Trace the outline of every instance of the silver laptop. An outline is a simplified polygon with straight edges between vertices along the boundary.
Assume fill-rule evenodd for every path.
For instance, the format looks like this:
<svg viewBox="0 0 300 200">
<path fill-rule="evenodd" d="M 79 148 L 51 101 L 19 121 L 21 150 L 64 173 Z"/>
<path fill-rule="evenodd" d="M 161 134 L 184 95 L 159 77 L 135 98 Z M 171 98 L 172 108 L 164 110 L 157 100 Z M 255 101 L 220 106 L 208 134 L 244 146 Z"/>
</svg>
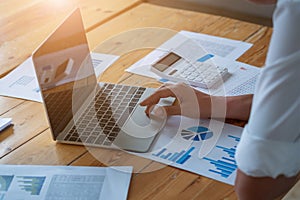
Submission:
<svg viewBox="0 0 300 200">
<path fill-rule="evenodd" d="M 139 102 L 144 99 L 152 93 L 155 89 L 108 83 L 97 83 L 92 62 L 80 11 L 77 8 L 43 43 L 33 54 L 34 67 L 36 72 L 53 137 L 53 138 L 59 142 L 100 147 L 117 148 L 138 152 L 147 152 L 156 135 L 163 128 L 166 118 L 151 117 L 149 118 L 145 115 L 143 107 L 139 106 Z M 172 100 L 167 100 L 162 104 L 167 105 L 173 104 Z"/>
</svg>

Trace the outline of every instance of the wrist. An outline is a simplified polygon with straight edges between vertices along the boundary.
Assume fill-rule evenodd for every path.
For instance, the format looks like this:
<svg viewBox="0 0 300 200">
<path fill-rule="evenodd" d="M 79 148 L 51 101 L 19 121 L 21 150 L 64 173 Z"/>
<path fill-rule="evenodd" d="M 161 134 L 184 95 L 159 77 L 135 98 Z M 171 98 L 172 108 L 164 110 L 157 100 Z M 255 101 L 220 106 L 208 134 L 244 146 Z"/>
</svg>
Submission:
<svg viewBox="0 0 300 200">
<path fill-rule="evenodd" d="M 233 119 L 244 120 L 248 120 L 250 115 L 251 107 L 252 103 L 253 95 L 243 95 L 241 96 L 233 96 L 225 97 L 226 99 L 226 107 L 227 105 L 226 114 L 226 118 Z"/>
</svg>

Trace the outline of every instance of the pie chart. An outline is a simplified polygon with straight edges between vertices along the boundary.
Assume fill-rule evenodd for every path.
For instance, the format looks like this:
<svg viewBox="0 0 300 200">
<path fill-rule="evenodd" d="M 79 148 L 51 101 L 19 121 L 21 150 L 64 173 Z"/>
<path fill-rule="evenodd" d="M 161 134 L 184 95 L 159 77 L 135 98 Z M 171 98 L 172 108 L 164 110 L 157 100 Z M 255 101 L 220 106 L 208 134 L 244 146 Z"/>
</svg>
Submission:
<svg viewBox="0 0 300 200">
<path fill-rule="evenodd" d="M 181 132 L 181 135 L 185 140 L 196 141 L 206 140 L 212 137 L 213 136 L 213 132 L 207 128 L 202 126 L 194 126 L 196 127 L 192 127 L 185 129 L 184 128 Z"/>
</svg>

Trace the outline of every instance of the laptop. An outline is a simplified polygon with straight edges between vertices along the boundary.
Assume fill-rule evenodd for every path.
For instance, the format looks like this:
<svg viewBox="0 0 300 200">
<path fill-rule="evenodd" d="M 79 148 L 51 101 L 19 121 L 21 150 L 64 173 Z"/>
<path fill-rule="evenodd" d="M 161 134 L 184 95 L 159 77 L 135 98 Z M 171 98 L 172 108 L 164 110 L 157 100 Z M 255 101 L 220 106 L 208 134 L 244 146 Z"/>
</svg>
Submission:
<svg viewBox="0 0 300 200">
<path fill-rule="evenodd" d="M 147 117 L 144 112 L 144 107 L 139 106 L 139 102 L 147 97 L 154 92 L 154 88 L 148 88 L 118 84 L 107 83 L 99 82 L 98 84 L 94 71 L 80 10 L 76 9 L 63 22 L 41 45 L 32 55 L 34 66 L 44 103 L 52 134 L 54 140 L 64 143 L 100 147 L 122 149 L 137 152 L 147 152 L 156 136 L 165 125 L 166 119 L 155 116 Z M 161 102 L 161 105 L 170 105 L 173 103 L 172 99 L 168 99 Z"/>
</svg>

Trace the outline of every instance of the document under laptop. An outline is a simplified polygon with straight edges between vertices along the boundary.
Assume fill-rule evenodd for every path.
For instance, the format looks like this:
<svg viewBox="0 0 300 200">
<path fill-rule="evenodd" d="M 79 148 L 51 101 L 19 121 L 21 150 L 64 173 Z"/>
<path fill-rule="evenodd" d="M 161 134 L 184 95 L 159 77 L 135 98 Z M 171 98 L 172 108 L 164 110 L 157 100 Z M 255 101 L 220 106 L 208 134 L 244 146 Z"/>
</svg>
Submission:
<svg viewBox="0 0 300 200">
<path fill-rule="evenodd" d="M 145 115 L 143 107 L 139 106 L 139 102 L 149 96 L 155 89 L 140 87 L 108 83 L 97 83 L 81 15 L 79 9 L 76 9 L 43 43 L 33 54 L 32 58 L 40 87 L 52 133 L 54 140 L 65 143 L 112 148 L 118 148 L 138 152 L 146 152 L 150 147 L 156 135 L 164 126 L 166 118 L 148 117 Z M 173 103 L 172 100 L 166 100 L 163 105 L 169 105 Z"/>
</svg>

